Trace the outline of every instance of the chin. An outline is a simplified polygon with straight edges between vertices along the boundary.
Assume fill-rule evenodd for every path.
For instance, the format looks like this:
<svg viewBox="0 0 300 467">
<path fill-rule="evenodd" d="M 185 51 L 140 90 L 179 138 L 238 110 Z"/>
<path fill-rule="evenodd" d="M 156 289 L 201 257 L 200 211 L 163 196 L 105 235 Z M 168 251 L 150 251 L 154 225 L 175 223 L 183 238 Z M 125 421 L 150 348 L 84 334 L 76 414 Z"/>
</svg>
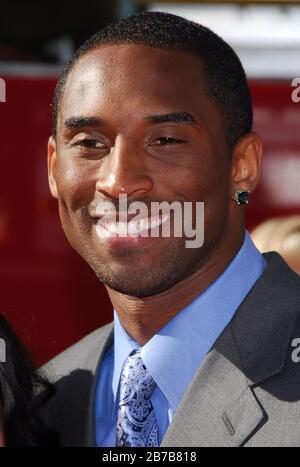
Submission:
<svg viewBox="0 0 300 467">
<path fill-rule="evenodd" d="M 175 277 L 169 274 L 167 275 L 165 271 L 155 271 L 147 274 L 146 270 L 140 271 L 136 270 L 118 271 L 107 268 L 105 272 L 101 269 L 101 270 L 93 268 L 97 276 L 102 283 L 109 288 L 123 294 L 140 298 L 149 296 L 156 295 L 168 289 L 178 281 Z"/>
</svg>

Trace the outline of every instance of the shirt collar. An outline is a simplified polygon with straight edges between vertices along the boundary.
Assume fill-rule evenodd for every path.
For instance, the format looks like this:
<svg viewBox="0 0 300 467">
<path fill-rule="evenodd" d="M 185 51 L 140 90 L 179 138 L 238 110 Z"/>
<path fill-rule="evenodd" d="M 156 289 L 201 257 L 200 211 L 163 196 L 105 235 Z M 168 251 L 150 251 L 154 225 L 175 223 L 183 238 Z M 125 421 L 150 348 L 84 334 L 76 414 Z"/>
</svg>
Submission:
<svg viewBox="0 0 300 467">
<path fill-rule="evenodd" d="M 141 348 L 141 355 L 148 370 L 173 409 L 177 408 L 198 367 L 216 340 L 231 320 L 235 312 L 263 271 L 266 265 L 265 261 L 254 245 L 248 233 L 246 232 L 243 245 L 230 263 L 220 276 L 169 322 Z M 141 347 L 127 333 L 122 326 L 116 312 L 114 312 L 115 322 L 114 327 L 115 347 L 113 385 L 113 393 L 116 402 L 119 381 L 123 363 L 131 351 Z"/>
<path fill-rule="evenodd" d="M 120 378 L 122 367 L 125 360 L 132 351 L 141 347 L 134 339 L 133 340 L 125 330 L 120 322 L 119 317 L 114 309 L 114 362 L 113 385 L 113 389 L 114 401 L 117 397 L 118 386 Z"/>
</svg>

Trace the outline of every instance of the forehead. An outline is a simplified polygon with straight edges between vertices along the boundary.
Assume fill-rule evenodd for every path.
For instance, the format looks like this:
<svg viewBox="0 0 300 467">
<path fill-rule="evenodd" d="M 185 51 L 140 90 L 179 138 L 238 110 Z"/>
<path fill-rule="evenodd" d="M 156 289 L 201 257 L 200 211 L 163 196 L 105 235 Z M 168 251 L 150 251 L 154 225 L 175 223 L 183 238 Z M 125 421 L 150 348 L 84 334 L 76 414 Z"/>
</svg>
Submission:
<svg viewBox="0 0 300 467">
<path fill-rule="evenodd" d="M 109 77 L 114 82 L 119 79 L 123 81 L 139 80 L 143 79 L 144 84 L 154 82 L 157 86 L 157 80 L 163 79 L 160 84 L 163 85 L 165 80 L 168 87 L 171 83 L 178 84 L 182 78 L 193 79 L 195 83 L 200 83 L 202 76 L 202 68 L 200 60 L 196 55 L 179 50 L 169 49 L 165 49 L 138 44 L 125 44 L 111 45 L 103 45 L 89 51 L 81 57 L 73 69 L 69 79 L 69 86 L 72 82 L 72 75 L 78 82 L 78 78 L 82 81 L 91 78 L 105 81 Z"/>
<path fill-rule="evenodd" d="M 204 91 L 203 67 L 200 60 L 196 55 L 182 51 L 170 49 L 164 49 L 137 44 L 121 44 L 117 45 L 102 45 L 84 54 L 75 65 L 68 78 L 66 85 L 61 108 L 64 119 L 77 114 L 96 115 L 100 111 L 121 112 L 137 112 L 158 113 L 159 111 L 184 110 L 198 115 L 199 119 L 203 117 L 210 117 L 218 118 L 216 109 Z"/>
</svg>

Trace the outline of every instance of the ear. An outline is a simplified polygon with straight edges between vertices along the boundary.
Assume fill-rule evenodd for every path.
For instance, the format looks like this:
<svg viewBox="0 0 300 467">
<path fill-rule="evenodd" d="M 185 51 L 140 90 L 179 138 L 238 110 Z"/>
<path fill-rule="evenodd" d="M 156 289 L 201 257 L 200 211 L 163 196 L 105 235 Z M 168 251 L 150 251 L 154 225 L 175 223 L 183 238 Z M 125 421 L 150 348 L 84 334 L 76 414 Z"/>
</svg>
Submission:
<svg viewBox="0 0 300 467">
<path fill-rule="evenodd" d="M 232 158 L 231 193 L 234 197 L 234 193 L 238 190 L 248 191 L 252 192 L 256 187 L 258 183 L 260 175 L 261 162 L 263 151 L 263 144 L 259 135 L 252 131 L 240 139 L 236 144 L 233 151 Z"/>
<path fill-rule="evenodd" d="M 48 181 L 51 193 L 52 196 L 57 199 L 58 198 L 56 181 L 55 179 L 56 157 L 56 143 L 55 138 L 51 135 L 48 141 L 48 160 L 47 158 L 48 164 Z"/>
</svg>

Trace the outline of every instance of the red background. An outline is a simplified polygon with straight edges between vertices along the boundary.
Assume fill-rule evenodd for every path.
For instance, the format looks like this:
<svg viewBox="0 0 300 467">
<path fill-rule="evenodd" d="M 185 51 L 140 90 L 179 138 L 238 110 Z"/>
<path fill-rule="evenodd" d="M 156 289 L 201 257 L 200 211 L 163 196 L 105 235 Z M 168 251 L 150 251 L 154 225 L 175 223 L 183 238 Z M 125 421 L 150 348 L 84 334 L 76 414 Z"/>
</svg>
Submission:
<svg viewBox="0 0 300 467">
<path fill-rule="evenodd" d="M 48 188 L 46 160 L 46 144 L 50 131 L 50 102 L 55 83 L 55 78 L 40 78 L 4 77 L 7 85 L 7 103 L 0 103 L 1 155 L 0 184 L 0 310 L 10 322 L 29 349 L 37 364 L 41 364 L 99 326 L 111 320 L 112 310 L 105 290 L 88 266 L 69 246 L 61 229 L 55 200 L 51 199 Z M 250 229 L 268 217 L 300 212 L 300 104 L 293 104 L 291 98 L 291 83 L 287 81 L 250 81 L 255 111 L 255 129 L 261 133 L 265 143 L 265 151 L 261 181 L 258 188 L 252 196 L 248 211 L 248 225 Z"/>
</svg>

